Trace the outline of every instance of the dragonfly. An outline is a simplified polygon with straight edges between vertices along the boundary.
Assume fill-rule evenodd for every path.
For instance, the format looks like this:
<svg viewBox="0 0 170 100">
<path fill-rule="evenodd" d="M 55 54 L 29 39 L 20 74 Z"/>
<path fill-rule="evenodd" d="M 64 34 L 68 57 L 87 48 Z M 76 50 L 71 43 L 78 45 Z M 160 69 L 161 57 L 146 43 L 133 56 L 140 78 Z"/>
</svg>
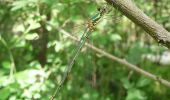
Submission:
<svg viewBox="0 0 170 100">
<path fill-rule="evenodd" d="M 51 98 L 51 100 L 54 100 L 54 98 L 62 86 L 68 75 L 70 73 L 73 66 L 76 60 L 76 59 L 80 53 L 81 51 L 81 50 L 85 44 L 85 43 L 88 38 L 90 34 L 94 29 L 94 28 L 97 24 L 98 23 L 100 22 L 103 17 L 109 10 L 108 11 L 107 6 L 102 6 L 104 7 L 99 8 L 96 14 L 90 18 L 85 27 L 83 34 L 80 39 L 76 48 L 73 53 L 73 56 L 71 60 L 68 64 L 66 68 L 65 69 L 64 74 L 62 79 L 59 83 L 58 87 Z"/>
</svg>

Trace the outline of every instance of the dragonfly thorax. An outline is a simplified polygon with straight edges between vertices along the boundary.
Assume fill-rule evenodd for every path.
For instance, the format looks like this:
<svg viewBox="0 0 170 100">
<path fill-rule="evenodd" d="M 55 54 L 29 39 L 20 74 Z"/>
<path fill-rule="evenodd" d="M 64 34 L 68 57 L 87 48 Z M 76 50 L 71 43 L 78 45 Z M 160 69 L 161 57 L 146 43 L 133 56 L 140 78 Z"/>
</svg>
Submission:
<svg viewBox="0 0 170 100">
<path fill-rule="evenodd" d="M 106 12 L 106 7 L 102 7 L 104 8 L 99 8 L 97 13 L 91 18 L 91 20 L 94 26 L 95 25 L 98 23 L 96 22 L 100 22 L 99 21 Z"/>
<path fill-rule="evenodd" d="M 90 28 L 88 29 L 92 31 L 93 30 L 95 25 L 97 24 L 92 21 L 88 21 L 87 24 L 87 28 Z"/>
</svg>

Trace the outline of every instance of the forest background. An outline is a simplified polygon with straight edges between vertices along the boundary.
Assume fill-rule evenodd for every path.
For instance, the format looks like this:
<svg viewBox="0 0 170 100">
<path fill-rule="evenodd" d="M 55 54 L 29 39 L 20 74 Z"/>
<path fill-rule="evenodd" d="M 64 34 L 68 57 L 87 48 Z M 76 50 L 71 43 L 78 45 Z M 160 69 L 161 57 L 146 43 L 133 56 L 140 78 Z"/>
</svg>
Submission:
<svg viewBox="0 0 170 100">
<path fill-rule="evenodd" d="M 105 1 L 93 0 L 0 0 L 0 100 L 17 100 L 21 99 L 28 100 L 46 100 L 50 99 L 63 75 L 65 68 L 72 57 L 72 53 L 75 49 L 77 42 L 76 42 L 68 37 L 67 32 L 73 36 L 80 37 L 89 18 L 96 13 L 98 8 L 104 6 L 106 2 Z M 109 59 L 102 54 L 85 46 L 76 60 L 72 70 L 56 98 L 56 100 L 169 100 L 170 96 L 170 88 L 162 84 L 158 81 L 155 81 L 128 68 L 125 64 Z M 103 18 L 91 34 L 87 42 L 104 51 L 119 58 L 126 60 L 127 62 L 137 66 L 147 72 L 151 73 L 159 78 L 170 80 L 170 61 L 167 59 L 170 59 L 170 54 L 167 48 L 158 43 L 141 28 L 125 16 L 116 8 L 110 7 L 113 10 Z M 132 0 L 144 13 L 157 22 L 170 32 L 170 0 Z M 54 27 L 51 26 L 47 23 L 51 23 Z"/>
</svg>

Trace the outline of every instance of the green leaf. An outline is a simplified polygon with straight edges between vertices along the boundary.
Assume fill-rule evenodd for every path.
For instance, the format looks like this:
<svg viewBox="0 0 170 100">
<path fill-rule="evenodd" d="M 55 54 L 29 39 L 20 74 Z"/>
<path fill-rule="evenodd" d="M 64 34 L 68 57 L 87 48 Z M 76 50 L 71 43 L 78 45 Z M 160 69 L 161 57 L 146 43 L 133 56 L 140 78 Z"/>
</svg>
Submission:
<svg viewBox="0 0 170 100">
<path fill-rule="evenodd" d="M 11 94 L 10 89 L 11 88 L 6 87 L 1 89 L 0 90 L 0 99 L 3 100 L 7 100 L 7 99 L 10 95 Z"/>
<path fill-rule="evenodd" d="M 11 68 L 11 62 L 9 61 L 3 61 L 2 64 L 3 67 L 9 69 Z"/>
<path fill-rule="evenodd" d="M 28 7 L 27 5 L 32 6 L 36 6 L 36 2 L 37 4 L 39 0 L 17 0 L 19 1 L 15 1 L 12 3 L 12 7 L 11 11 L 14 11 L 22 9 Z"/>
<path fill-rule="evenodd" d="M 115 42 L 118 41 L 122 40 L 121 36 L 118 34 L 112 34 L 110 38 L 111 38 L 111 40 Z"/>
<path fill-rule="evenodd" d="M 33 33 L 29 34 L 26 34 L 25 37 L 26 40 L 33 40 L 38 38 L 39 37 L 37 33 Z"/>
<path fill-rule="evenodd" d="M 55 51 L 58 52 L 63 49 L 63 44 L 62 46 L 61 42 L 57 42 L 56 40 L 55 45 Z"/>
<path fill-rule="evenodd" d="M 15 11 L 20 9 L 26 7 L 27 3 L 26 0 L 21 0 L 13 2 L 12 6 L 13 6 L 11 10 L 11 11 Z"/>
<path fill-rule="evenodd" d="M 34 30 L 41 27 L 40 23 L 36 22 L 32 20 L 30 20 L 29 23 L 30 25 L 28 29 L 30 32 L 30 30 Z"/>
<path fill-rule="evenodd" d="M 51 6 L 58 3 L 58 0 L 43 0 L 41 1 L 49 5 L 50 6 Z"/>
<path fill-rule="evenodd" d="M 151 80 L 147 78 L 143 77 L 141 77 L 137 83 L 136 86 L 139 87 L 143 87 L 149 85 L 151 82 Z"/>
<path fill-rule="evenodd" d="M 130 89 L 128 92 L 128 94 L 126 98 L 126 100 L 147 100 L 147 98 L 144 93 L 144 92 L 141 91 L 137 89 Z"/>
<path fill-rule="evenodd" d="M 124 88 L 129 89 L 133 88 L 134 86 L 134 84 L 131 84 L 128 79 L 125 78 L 123 79 L 122 80 Z"/>
</svg>

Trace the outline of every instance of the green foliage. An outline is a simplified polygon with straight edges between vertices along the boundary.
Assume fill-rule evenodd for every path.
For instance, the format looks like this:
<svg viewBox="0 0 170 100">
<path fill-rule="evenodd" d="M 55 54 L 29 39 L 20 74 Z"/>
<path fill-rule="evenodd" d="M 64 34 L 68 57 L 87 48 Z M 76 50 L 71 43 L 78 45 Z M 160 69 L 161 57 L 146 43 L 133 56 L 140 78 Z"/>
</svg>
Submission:
<svg viewBox="0 0 170 100">
<path fill-rule="evenodd" d="M 91 16 L 96 12 L 98 7 L 105 5 L 99 0 L 74 0 L 11 0 L 13 1 L 5 0 L 0 1 L 0 80 L 0 100 L 49 100 L 58 85 L 58 83 L 62 78 L 64 70 L 72 56 L 72 53 L 76 46 L 76 42 L 70 40 L 63 34 L 56 29 L 48 25 L 47 22 L 51 23 L 57 28 L 62 28 L 75 36 L 80 37 L 85 25 Z M 84 47 L 80 55 L 74 64 L 73 68 L 60 92 L 56 97 L 56 100 L 159 100 L 168 100 L 170 97 L 169 89 L 160 84 L 138 74 L 128 69 L 122 65 L 108 59 L 97 53 L 92 51 L 85 47 Z M 133 64 L 137 65 L 143 69 L 162 77 L 170 80 L 169 65 L 160 65 L 143 59 L 143 54 L 160 54 L 166 50 L 166 49 L 154 42 L 151 37 L 147 36 L 143 30 L 129 20 L 118 11 L 113 8 L 112 12 L 104 17 L 96 27 L 90 36 L 89 41 L 99 48 L 102 48 L 112 54 L 125 59 Z M 168 14 L 170 2 L 169 0 L 159 1 L 149 1 L 135 0 L 136 4 L 148 15 L 160 23 L 169 30 L 170 23 Z M 89 50 L 92 53 L 88 53 Z"/>
</svg>

